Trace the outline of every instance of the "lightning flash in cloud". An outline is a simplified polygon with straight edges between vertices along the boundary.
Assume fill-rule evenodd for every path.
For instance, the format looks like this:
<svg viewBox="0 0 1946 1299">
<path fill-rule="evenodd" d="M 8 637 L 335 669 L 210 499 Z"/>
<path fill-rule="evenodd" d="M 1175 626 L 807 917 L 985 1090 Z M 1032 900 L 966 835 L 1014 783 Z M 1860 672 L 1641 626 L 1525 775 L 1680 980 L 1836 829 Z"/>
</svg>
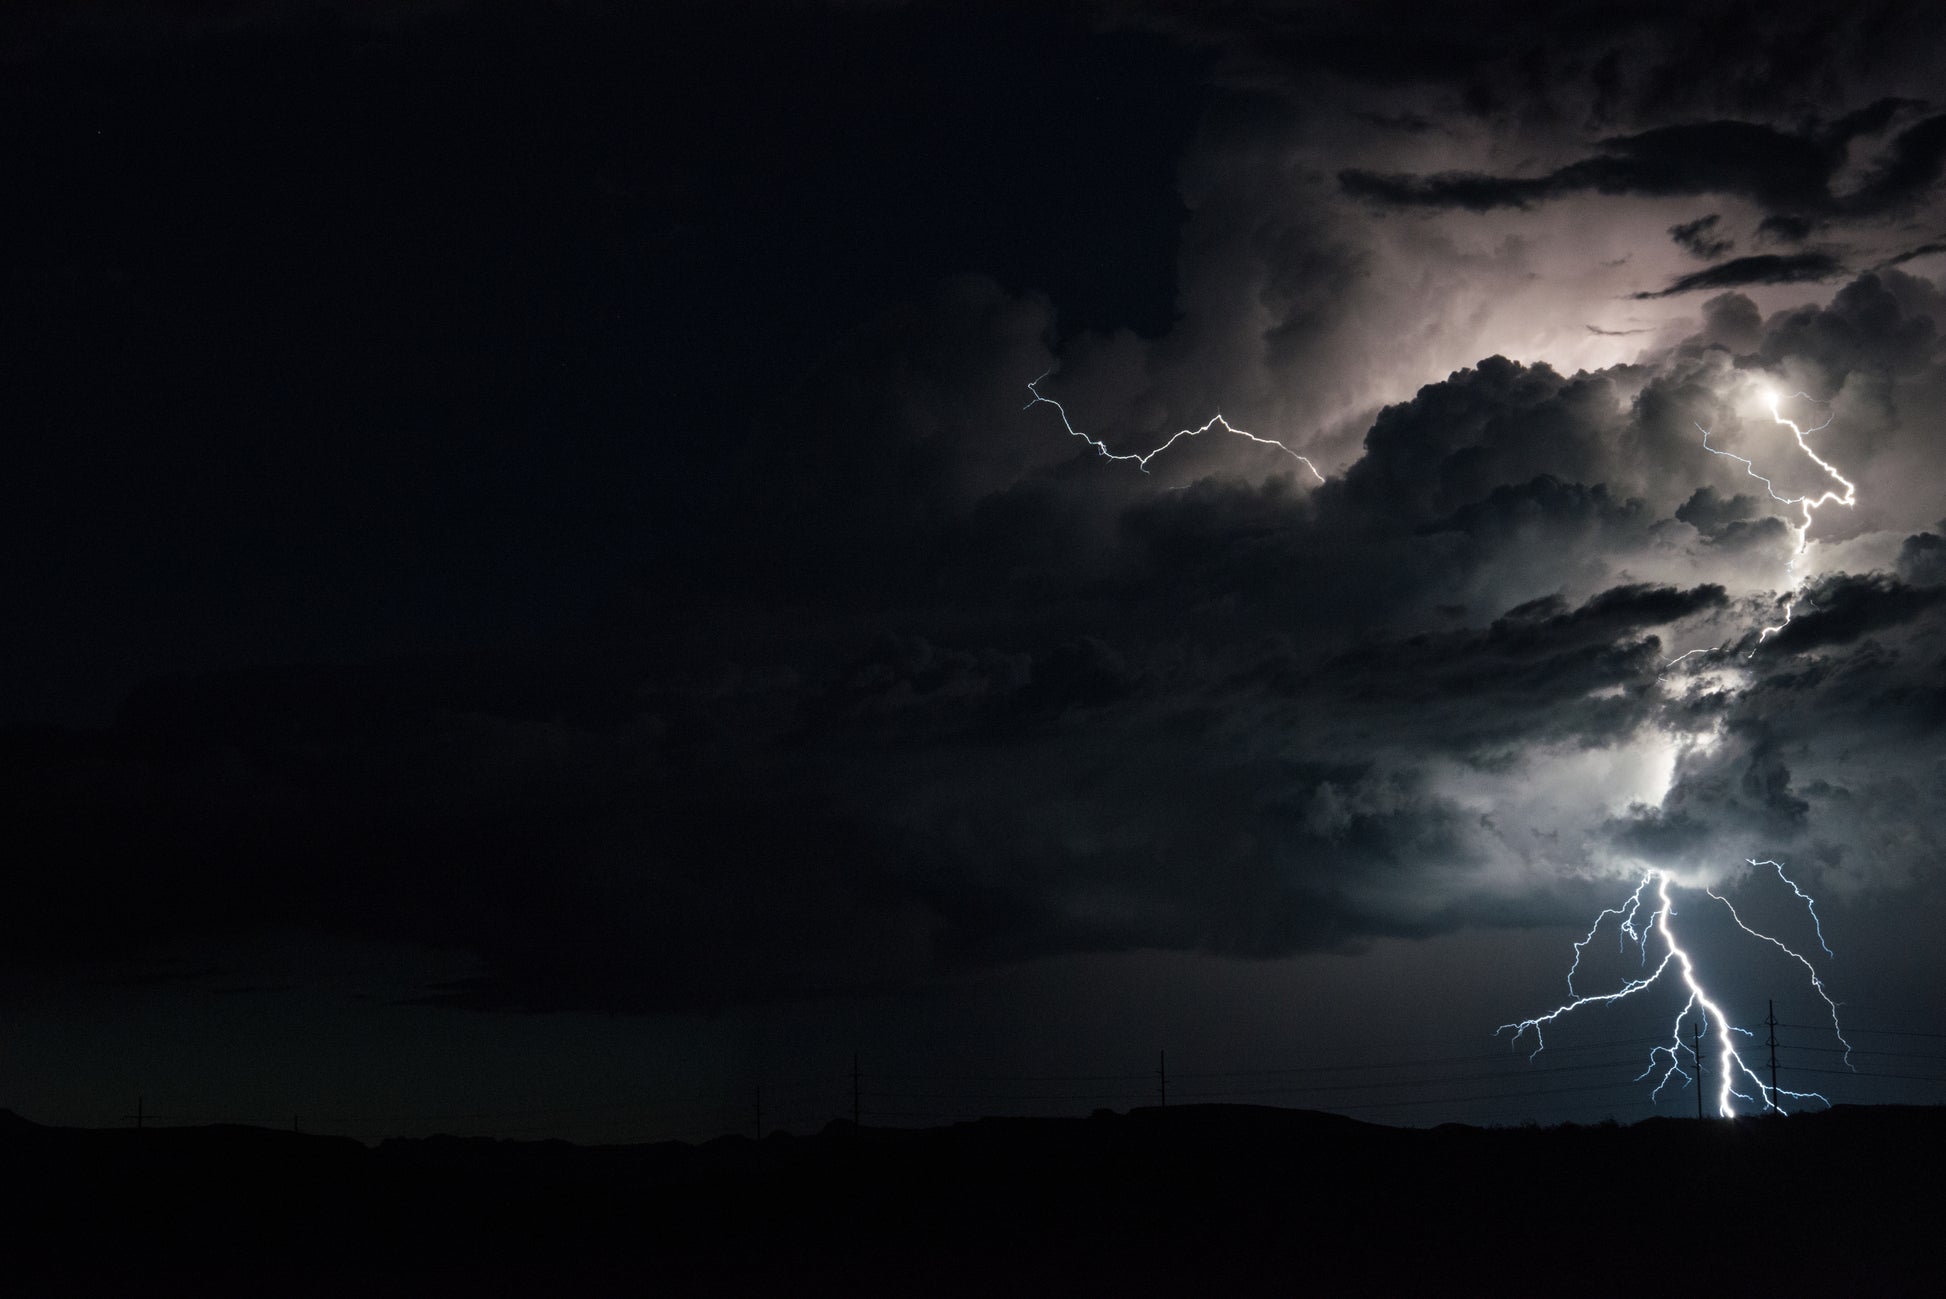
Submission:
<svg viewBox="0 0 1946 1299">
<path fill-rule="evenodd" d="M 1687 995 L 1672 1024 L 1668 1041 L 1654 1047 L 1638 1082 L 1657 1076 L 1651 1100 L 1678 1077 L 1685 1087 L 1703 1073 L 1700 1052 L 1715 1052 L 1717 1112 L 1734 1116 L 1737 1102 L 1783 1113 L 1785 1101 L 1831 1103 L 1820 1093 L 1794 1091 L 1765 1083 L 1738 1050 L 1737 1037 L 1753 1038 L 1751 1031 L 1737 1026 L 1704 986 L 1695 960 L 1677 937 L 1671 875 L 1662 869 L 1649 869 L 1622 905 L 1602 910 L 1584 937 L 1573 944 L 1573 958 L 1567 973 L 1568 999 L 1546 1013 L 1500 1026 L 1495 1034 L 1510 1033 L 1513 1045 L 1532 1037 L 1531 1059 L 1545 1049 L 1545 1029 L 1583 1008 L 1625 1001 L 1673 977 Z M 1745 458 L 1710 445 L 1710 431 L 1697 426 L 1710 453 L 1737 461 L 1780 503 L 1799 508 L 1783 624 L 1762 629 L 1758 643 L 1788 625 L 1798 595 L 1797 563 L 1805 552 L 1815 511 L 1827 504 L 1854 505 L 1856 487 L 1806 441 L 1831 421 L 1805 428 L 1781 416 L 1778 395 L 1766 389 L 1764 396 L 1774 422 L 1790 429 L 1800 449 L 1838 485 L 1818 495 L 1785 496 Z M 1182 429 L 1150 451 L 1119 453 L 1075 427 L 1061 403 L 1040 393 L 1045 374 L 1027 385 L 1031 397 L 1024 410 L 1043 403 L 1055 408 L 1067 432 L 1110 460 L 1131 461 L 1146 473 L 1151 460 L 1182 440 L 1218 429 L 1283 452 L 1306 467 L 1321 484 L 1325 478 L 1309 459 L 1280 442 L 1237 428 L 1218 414 L 1199 427 Z M 1643 972 L 1612 991 L 1583 993 L 1575 985 L 1583 955 L 1612 917 L 1621 949 L 1633 942 L 1640 952 Z M 1851 1045 L 1843 1036 L 1837 1007 L 1813 962 L 1787 944 L 1746 924 L 1726 897 L 1704 888 L 1703 895 L 1723 906 L 1742 933 L 1776 947 L 1805 968 L 1812 986 L 1829 1010 L 1834 1034 L 1844 1047 L 1849 1068 Z M 1750 868 L 1769 867 L 1807 907 L 1821 951 L 1830 956 L 1814 900 L 1789 878 L 1780 862 L 1749 860 Z M 1661 957 L 1652 970 L 1648 965 L 1652 943 L 1661 947 Z M 1669 661 L 1671 666 L 1701 651 L 1692 650 Z M 1684 1025 L 1692 1025 L 1696 1036 L 1685 1042 Z"/>
<path fill-rule="evenodd" d="M 1771 498 L 1785 505 L 1799 507 L 1800 519 L 1792 528 L 1796 543 L 1786 567 L 1788 581 L 1782 622 L 1760 629 L 1758 644 L 1788 626 L 1793 616 L 1800 579 L 1796 568 L 1806 549 L 1815 511 L 1827 504 L 1835 503 L 1849 508 L 1856 504 L 1856 486 L 1813 449 L 1807 438 L 1829 426 L 1831 417 L 1807 429 L 1779 413 L 1780 398 L 1774 390 L 1766 389 L 1762 395 L 1774 422 L 1790 429 L 1800 450 L 1838 485 L 1817 495 L 1786 496 L 1778 491 L 1770 478 L 1757 472 L 1751 460 L 1709 445 L 1711 431 L 1698 425 L 1705 449 L 1718 456 L 1740 462 L 1751 478 L 1763 483 Z M 1789 396 L 1816 403 L 1807 393 L 1797 392 Z"/>
<path fill-rule="evenodd" d="M 1257 435 L 1232 425 L 1219 413 L 1197 428 L 1180 430 L 1159 446 L 1145 453 L 1114 453 L 1103 442 L 1082 432 L 1074 427 L 1061 403 L 1040 393 L 1037 386 L 1048 378 L 1049 371 L 1027 385 L 1032 398 L 1022 409 L 1031 409 L 1036 403 L 1054 406 L 1069 434 L 1093 447 L 1099 455 L 1110 460 L 1134 462 L 1143 472 L 1147 472 L 1149 461 L 1182 439 L 1195 437 L 1217 428 L 1258 444 L 1276 448 L 1304 466 L 1321 483 L 1327 481 L 1312 461 L 1278 441 Z"/>
<path fill-rule="evenodd" d="M 1698 1049 L 1715 1050 L 1718 1112 L 1726 1117 L 1735 1115 L 1735 1100 L 1783 1114 L 1784 1102 L 1817 1101 L 1829 1106 L 1829 1100 L 1817 1092 L 1798 1092 L 1765 1084 L 1737 1049 L 1736 1036 L 1753 1037 L 1751 1031 L 1737 1027 L 1701 982 L 1695 960 L 1679 940 L 1673 922 L 1677 914 L 1671 895 L 1672 879 L 1666 871 L 1649 869 L 1622 905 L 1602 910 L 1586 935 L 1573 944 L 1574 957 L 1567 974 L 1569 999 L 1544 1014 L 1500 1026 L 1495 1035 L 1511 1032 L 1515 1044 L 1532 1035 L 1530 1059 L 1545 1049 L 1545 1030 L 1555 1022 L 1585 1007 L 1616 1003 L 1641 994 L 1664 980 L 1673 971 L 1687 997 L 1672 1023 L 1670 1040 L 1653 1048 L 1638 1082 L 1657 1075 L 1651 1101 L 1678 1076 L 1685 1087 L 1694 1079 L 1684 1060 L 1696 1067 Z M 1612 916 L 1616 921 L 1618 946 L 1635 943 L 1647 972 L 1608 992 L 1582 994 L 1574 985 L 1583 954 Z M 1812 962 L 1785 943 L 1746 924 L 1726 897 L 1705 888 L 1705 895 L 1724 906 L 1739 929 L 1752 937 L 1771 944 L 1804 966 L 1814 989 L 1829 1009 L 1834 1033 L 1845 1049 L 1848 1068 L 1851 1045 L 1843 1036 L 1837 1007 Z M 1826 953 L 1814 902 L 1772 861 L 1749 861 L 1750 867 L 1770 866 L 1808 907 Z M 1652 971 L 1646 964 L 1653 936 L 1663 951 Z M 1684 1023 L 1694 1022 L 1695 1038 L 1685 1041 Z"/>
</svg>

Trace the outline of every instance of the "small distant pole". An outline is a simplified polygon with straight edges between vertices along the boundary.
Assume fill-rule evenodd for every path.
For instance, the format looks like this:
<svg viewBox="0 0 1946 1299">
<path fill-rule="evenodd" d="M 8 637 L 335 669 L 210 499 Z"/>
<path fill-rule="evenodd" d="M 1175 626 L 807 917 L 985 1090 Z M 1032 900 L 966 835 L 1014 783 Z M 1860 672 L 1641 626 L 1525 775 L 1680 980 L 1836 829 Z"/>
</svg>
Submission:
<svg viewBox="0 0 1946 1299">
<path fill-rule="evenodd" d="M 1777 1026 L 1774 1010 L 1774 998 L 1768 1001 L 1768 1016 L 1765 1022 L 1769 1031 L 1767 1041 L 1769 1049 L 1769 1059 L 1768 1064 L 1771 1075 L 1771 1095 L 1767 1099 L 1771 1109 L 1781 1111 L 1775 1100 L 1778 1090 L 1778 1063 L 1776 1052 L 1778 1043 L 1774 1033 Z"/>
<path fill-rule="evenodd" d="M 861 1126 L 861 1077 L 858 1053 L 854 1052 L 852 1067 L 852 1091 L 854 1128 Z"/>
<path fill-rule="evenodd" d="M 1701 1050 L 1702 1040 L 1702 1029 L 1700 1021 L 1692 1023 L 1692 1050 L 1695 1057 L 1697 1093 L 1697 1108 L 1699 1121 L 1704 1118 L 1704 1103 L 1703 1099 L 1705 1067 Z"/>
<path fill-rule="evenodd" d="M 1166 1108 L 1167 1104 L 1166 1055 L 1166 1050 L 1159 1050 L 1158 1057 L 1158 1073 L 1160 1100 L 1161 1107 Z"/>
</svg>

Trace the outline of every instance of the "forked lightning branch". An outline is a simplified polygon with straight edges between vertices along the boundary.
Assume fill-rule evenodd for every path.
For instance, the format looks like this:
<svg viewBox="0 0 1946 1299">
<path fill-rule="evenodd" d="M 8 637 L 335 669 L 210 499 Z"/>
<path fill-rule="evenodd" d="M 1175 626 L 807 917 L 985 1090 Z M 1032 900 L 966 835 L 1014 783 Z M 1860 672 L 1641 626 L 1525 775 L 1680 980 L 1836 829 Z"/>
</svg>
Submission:
<svg viewBox="0 0 1946 1299">
<path fill-rule="evenodd" d="M 1713 454 L 1742 463 L 1749 477 L 1763 483 L 1770 497 L 1779 503 L 1800 508 L 1800 519 L 1792 528 L 1795 543 L 1786 565 L 1787 585 L 1783 598 L 1784 616 L 1782 622 L 1760 628 L 1759 644 L 1789 625 L 1793 617 L 1801 577 L 1796 568 L 1807 548 L 1814 512 L 1826 504 L 1837 504 L 1850 508 L 1856 504 L 1856 486 L 1813 449 L 1806 438 L 1829 427 L 1831 417 L 1807 429 L 1779 414 L 1780 399 L 1774 390 L 1765 389 L 1764 400 L 1775 424 L 1789 428 L 1799 449 L 1843 490 L 1828 488 L 1820 494 L 1789 497 L 1779 493 L 1769 477 L 1757 473 L 1750 459 L 1710 446 L 1710 431 L 1697 426 L 1703 437 L 1703 446 Z M 1806 393 L 1790 393 L 1791 398 L 1814 402 Z"/>
<path fill-rule="evenodd" d="M 1673 972 L 1687 998 L 1672 1022 L 1669 1040 L 1653 1048 L 1638 1081 L 1657 1078 L 1649 1097 L 1654 1101 L 1675 1078 L 1689 1086 L 1713 1051 L 1717 1112 L 1725 1117 L 1735 1115 L 1734 1100 L 1785 1113 L 1784 1101 L 1831 1103 L 1820 1093 L 1794 1091 L 1765 1084 L 1737 1047 L 1737 1037 L 1754 1038 L 1752 1031 L 1735 1025 L 1699 979 L 1696 960 L 1677 938 L 1670 873 L 1651 868 L 1622 905 L 1602 911 L 1584 937 L 1573 944 L 1574 956 L 1567 975 L 1569 999 L 1544 1014 L 1500 1026 L 1496 1034 L 1511 1033 L 1514 1043 L 1532 1040 L 1531 1058 L 1545 1049 L 1545 1029 L 1579 1009 L 1624 1001 L 1650 990 Z M 1653 970 L 1611 992 L 1582 994 L 1574 986 L 1581 959 L 1611 916 L 1615 919 L 1618 947 L 1634 943 L 1646 967 L 1652 943 L 1663 951 Z M 1844 1037 L 1837 1007 L 1812 962 L 1787 944 L 1746 924 L 1726 897 L 1706 888 L 1702 893 L 1726 909 L 1735 926 L 1756 940 L 1773 945 L 1805 968 L 1811 986 L 1829 1011 L 1834 1036 L 1844 1045 L 1847 1068 L 1851 1047 Z M 1795 895 L 1805 902 L 1823 949 L 1828 953 L 1814 901 L 1773 861 L 1748 861 L 1750 867 L 1770 866 Z M 1643 897 L 1653 889 L 1653 904 Z"/>
</svg>

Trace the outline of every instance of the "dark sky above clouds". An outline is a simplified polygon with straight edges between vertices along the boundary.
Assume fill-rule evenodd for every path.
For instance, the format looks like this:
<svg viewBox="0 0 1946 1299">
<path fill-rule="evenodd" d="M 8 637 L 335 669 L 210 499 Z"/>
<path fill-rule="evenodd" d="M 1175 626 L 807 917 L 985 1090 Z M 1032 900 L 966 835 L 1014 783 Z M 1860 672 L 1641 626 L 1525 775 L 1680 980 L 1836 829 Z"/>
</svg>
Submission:
<svg viewBox="0 0 1946 1299">
<path fill-rule="evenodd" d="M 1140 1075 L 1159 1049 L 1208 1072 L 1507 1055 L 1494 1026 L 1556 1005 L 1572 941 L 1652 867 L 1733 898 L 1747 920 L 1816 949 L 1803 907 L 1760 862 L 1779 861 L 1821 902 L 1827 982 L 1868 1051 L 1942 1032 L 1939 862 L 1946 844 L 1945 318 L 1946 47 L 1925 4 L 743 4 L 261 3 L 25 6 L 0 19 L 6 582 L 0 742 L 14 860 L 0 920 L 0 1103 L 49 1120 L 108 1122 L 140 1092 L 159 1110 L 283 1121 L 297 1107 L 367 1135 L 477 1112 L 579 1137 L 676 1131 L 647 1101 L 842 1075 L 853 1053 L 908 1075 Z M 1580 1074 L 1509 1055 L 1485 1088 L 1421 1069 L 1285 1099 L 1398 1122 L 1647 1115 L 1636 1061 L 1681 1000 L 1593 1015 L 1549 1042 L 1627 1060 Z M 1814 992 L 1696 891 L 1679 911 L 1741 1017 L 1822 1023 Z M 1861 1056 L 1861 1076 L 1818 1076 L 1836 1100 L 1932 1099 L 1940 1066 Z M 1130 454 L 1221 414 L 1318 465 L 1213 428 L 1139 467 L 1099 456 L 1025 387 L 1039 376 L 1079 431 Z M 1856 493 L 1816 512 L 1801 556 L 1790 499 L 1836 485 L 1770 416 L 1768 392 Z M 1831 1036 L 1803 1032 L 1800 1065 L 1836 1068 Z"/>
</svg>

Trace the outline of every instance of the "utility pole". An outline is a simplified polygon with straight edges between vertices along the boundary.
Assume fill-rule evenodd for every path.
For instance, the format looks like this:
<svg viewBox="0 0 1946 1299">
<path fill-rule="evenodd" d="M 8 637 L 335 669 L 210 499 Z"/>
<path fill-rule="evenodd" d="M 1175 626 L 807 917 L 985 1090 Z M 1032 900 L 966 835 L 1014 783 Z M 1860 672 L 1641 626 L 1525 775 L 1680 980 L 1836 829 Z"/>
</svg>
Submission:
<svg viewBox="0 0 1946 1299">
<path fill-rule="evenodd" d="M 1767 1041 L 1769 1049 L 1769 1059 L 1768 1064 L 1771 1075 L 1771 1094 L 1767 1099 L 1770 1108 L 1782 1112 L 1774 1099 L 1778 1092 L 1777 1077 L 1779 1068 L 1776 1053 L 1778 1043 L 1774 1033 L 1777 1026 L 1774 1010 L 1774 998 L 1768 1001 L 1768 1016 L 1765 1022 L 1769 1031 Z"/>
<path fill-rule="evenodd" d="M 1695 1058 L 1697 1094 L 1697 1107 L 1699 1120 L 1704 1119 L 1704 1103 L 1703 1099 L 1705 1066 L 1701 1051 L 1702 1039 L 1702 1029 L 1700 1021 L 1692 1023 L 1692 1051 Z"/>
<path fill-rule="evenodd" d="M 854 1128 L 861 1126 L 861 1090 L 859 1056 L 855 1051 L 853 1058 L 852 1071 L 852 1092 Z"/>
<path fill-rule="evenodd" d="M 1167 1104 L 1166 1057 L 1166 1050 L 1159 1050 L 1158 1061 L 1158 1076 L 1161 1107 L 1166 1108 Z"/>
</svg>

